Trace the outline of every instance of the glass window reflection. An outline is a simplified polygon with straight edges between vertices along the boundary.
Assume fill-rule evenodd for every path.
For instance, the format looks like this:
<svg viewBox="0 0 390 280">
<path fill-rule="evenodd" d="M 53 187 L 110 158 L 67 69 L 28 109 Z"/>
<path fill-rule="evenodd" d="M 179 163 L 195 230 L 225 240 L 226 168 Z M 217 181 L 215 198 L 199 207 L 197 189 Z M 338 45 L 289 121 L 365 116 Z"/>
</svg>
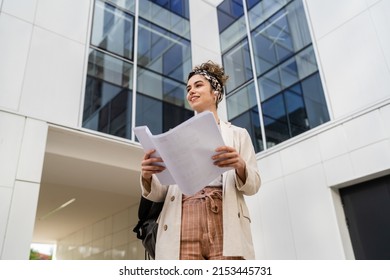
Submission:
<svg viewBox="0 0 390 280">
<path fill-rule="evenodd" d="M 188 0 L 172 1 L 164 1 L 165 3 L 158 1 L 154 1 L 144 0 L 139 2 L 139 16 L 148 21 L 152 22 L 157 25 L 178 35 L 185 38 L 185 39 L 190 40 L 190 26 L 188 14 L 189 14 L 188 5 Z"/>
<path fill-rule="evenodd" d="M 235 89 L 246 82 L 253 78 L 252 68 L 251 66 L 249 50 L 248 42 L 249 41 L 245 40 L 239 44 L 234 48 L 225 54 L 223 56 L 223 63 L 226 74 L 228 72 L 230 77 L 226 85 L 227 93 Z"/>
<path fill-rule="evenodd" d="M 194 115 L 193 111 L 177 105 L 166 102 L 144 95 L 140 93 L 137 93 L 136 102 L 137 106 L 136 113 L 136 125 L 147 125 L 153 134 L 157 134 L 165 132 L 172 128 L 173 128 Z"/>
<path fill-rule="evenodd" d="M 262 107 L 264 123 L 267 146 L 269 148 L 290 138 L 289 128 L 287 120 L 285 104 L 282 93 L 273 97 L 265 102 L 263 102 Z"/>
<path fill-rule="evenodd" d="M 303 96 L 306 107 L 310 129 L 324 123 L 330 120 L 329 114 L 327 108 L 326 102 L 323 90 L 318 72 L 313 75 L 309 77 L 302 81 L 302 86 Z"/>
<path fill-rule="evenodd" d="M 118 7 L 122 8 L 124 10 L 131 12 L 133 15 L 135 12 L 135 0 L 108 0 L 108 2 L 110 2 L 114 4 Z"/>
<path fill-rule="evenodd" d="M 99 48 L 131 60 L 133 57 L 134 17 L 131 15 L 123 11 L 118 9 L 113 5 L 106 2 L 96 1 L 95 5 L 93 25 L 92 33 L 91 44 Z"/>
<path fill-rule="evenodd" d="M 132 75 L 132 65 L 103 53 L 95 50 L 91 50 L 89 57 L 87 81 L 84 105 L 83 122 L 83 127 L 110 134 L 121 137 L 131 138 L 131 119 L 132 97 L 131 83 Z"/>
<path fill-rule="evenodd" d="M 243 113 L 253 107 L 257 105 L 256 95 L 255 88 L 253 83 L 250 83 L 250 84 L 243 88 L 233 94 L 229 95 L 226 99 L 227 107 L 228 118 L 233 119 L 237 116 Z"/>
<path fill-rule="evenodd" d="M 290 86 L 295 83 L 296 83 L 316 71 L 318 71 L 317 65 L 315 60 L 314 53 L 312 46 L 310 46 L 303 50 L 295 56 L 280 64 L 260 77 L 258 80 L 260 91 L 261 100 L 265 100 L 269 98 Z"/>
<path fill-rule="evenodd" d="M 138 64 L 156 72 L 180 81 L 184 81 L 188 72 L 191 70 L 191 54 L 190 43 L 189 41 L 174 34 L 164 29 L 144 20 L 140 19 L 139 23 Z"/>
<path fill-rule="evenodd" d="M 217 12 L 219 28 L 220 33 L 222 32 L 239 18 L 244 14 L 242 0 L 224 0 L 217 8 Z"/>
<path fill-rule="evenodd" d="M 328 121 L 329 117 L 310 35 L 302 0 L 245 0 L 248 12 L 240 15 L 233 12 L 230 0 L 224 0 L 219 6 L 218 14 L 220 27 L 221 48 L 223 55 L 223 64 L 227 73 L 231 73 L 231 79 L 227 85 L 228 96 L 226 101 L 227 107 L 228 119 L 246 126 L 251 135 L 253 142 L 257 142 L 256 151 L 261 151 L 258 135 L 254 137 L 251 117 L 255 115 L 254 111 L 257 106 L 257 98 L 252 98 L 248 91 L 249 87 L 253 87 L 254 97 L 258 95 L 261 102 L 262 114 L 262 123 L 265 133 L 266 149 Z M 247 45 L 246 17 L 249 24 L 251 48 Z M 256 80 L 253 81 L 252 68 L 256 73 Z M 253 82 L 257 83 L 257 87 L 251 86 Z"/>
<path fill-rule="evenodd" d="M 264 144 L 262 140 L 262 135 L 260 126 L 259 115 L 258 111 L 257 106 L 251 108 L 247 111 L 242 114 L 237 116 L 233 119 L 230 120 L 232 124 L 236 125 L 240 127 L 245 128 L 248 132 L 251 138 L 256 152 L 258 152 L 264 150 Z"/>
<path fill-rule="evenodd" d="M 194 113 L 190 108 L 186 99 L 186 85 L 176 81 L 167 77 L 164 77 L 152 71 L 145 69 L 139 68 L 137 74 L 136 125 L 147 125 L 153 133 L 161 133 L 170 129 L 191 117 Z"/>
</svg>

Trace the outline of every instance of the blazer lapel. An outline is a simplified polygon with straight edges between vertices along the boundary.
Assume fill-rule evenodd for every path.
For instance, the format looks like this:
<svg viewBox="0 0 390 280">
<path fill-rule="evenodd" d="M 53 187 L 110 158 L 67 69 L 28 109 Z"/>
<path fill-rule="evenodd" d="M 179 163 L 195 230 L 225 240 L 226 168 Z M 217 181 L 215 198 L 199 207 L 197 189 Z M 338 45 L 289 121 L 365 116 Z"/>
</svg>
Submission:
<svg viewBox="0 0 390 280">
<path fill-rule="evenodd" d="M 234 140 L 233 139 L 233 131 L 234 130 L 230 129 L 231 124 L 230 123 L 226 123 L 222 121 L 220 121 L 220 125 L 221 133 L 223 139 L 226 146 L 230 146 L 233 147 Z"/>
<path fill-rule="evenodd" d="M 220 121 L 220 125 L 221 133 L 223 139 L 226 146 L 234 147 L 234 139 L 233 129 L 229 128 L 231 127 L 231 124 L 230 123 L 226 123 L 222 121 Z M 227 178 L 227 174 L 229 174 L 229 172 L 224 172 L 222 178 L 223 187 L 223 191 L 224 199 L 226 199 L 226 191 L 225 193 L 226 188 Z"/>
</svg>

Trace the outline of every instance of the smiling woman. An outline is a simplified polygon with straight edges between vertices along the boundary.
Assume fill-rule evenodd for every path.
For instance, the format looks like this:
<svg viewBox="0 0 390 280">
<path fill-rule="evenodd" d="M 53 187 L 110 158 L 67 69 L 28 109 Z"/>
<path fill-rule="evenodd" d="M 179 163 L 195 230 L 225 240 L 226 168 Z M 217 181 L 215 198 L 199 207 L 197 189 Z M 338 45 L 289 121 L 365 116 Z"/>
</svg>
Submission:
<svg viewBox="0 0 390 280">
<path fill-rule="evenodd" d="M 177 185 L 162 185 L 156 175 L 166 169 L 161 164 L 162 158 L 154 156 L 155 150 L 146 151 L 141 164 L 142 173 L 141 178 L 142 196 L 154 202 L 165 202 L 159 218 L 156 242 L 156 259 L 229 259 L 238 260 L 255 258 L 253 248 L 248 210 L 243 196 L 256 194 L 260 186 L 260 177 L 256 161 L 254 149 L 249 134 L 245 129 L 220 121 L 217 110 L 218 103 L 224 98 L 224 87 L 228 77 L 221 66 L 211 61 L 207 61 L 193 69 L 188 75 L 187 88 L 187 100 L 191 108 L 198 113 L 208 111 L 212 112 L 224 141 L 224 146 L 215 147 L 215 153 L 211 158 L 214 164 L 219 167 L 230 167 L 230 169 L 210 182 L 197 193 L 191 196 L 183 195 Z M 188 166 L 191 167 L 191 159 L 188 159 Z"/>
</svg>

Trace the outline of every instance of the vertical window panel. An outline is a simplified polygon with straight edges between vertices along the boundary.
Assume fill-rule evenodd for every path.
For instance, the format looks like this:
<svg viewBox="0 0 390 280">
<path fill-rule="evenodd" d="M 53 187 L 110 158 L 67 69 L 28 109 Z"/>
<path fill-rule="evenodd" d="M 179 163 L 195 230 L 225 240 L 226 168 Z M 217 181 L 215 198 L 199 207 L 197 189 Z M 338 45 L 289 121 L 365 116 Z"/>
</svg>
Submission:
<svg viewBox="0 0 390 280">
<path fill-rule="evenodd" d="M 329 121 L 330 119 L 326 104 L 326 103 L 319 75 L 318 73 L 313 75 L 302 81 L 302 86 L 303 96 L 308 116 L 308 120 L 309 122 L 310 128 L 313 128 L 324 123 Z"/>
<path fill-rule="evenodd" d="M 239 44 L 233 49 L 223 55 L 223 63 L 225 72 L 228 73 L 229 77 L 230 77 L 226 85 L 227 91 L 229 92 L 235 89 L 246 82 L 253 78 L 252 69 L 250 59 L 249 48 L 247 40 L 245 40 Z"/>
<path fill-rule="evenodd" d="M 85 94 L 83 121 L 83 127 L 122 137 L 131 138 L 133 107 L 135 107 L 136 125 L 148 125 L 154 133 L 164 132 L 193 116 L 193 112 L 186 101 L 185 81 L 188 73 L 192 69 L 189 21 L 189 0 L 146 0 L 138 1 L 138 11 L 135 11 L 135 0 L 95 0 L 91 38 L 91 49 L 89 57 Z M 136 95 L 136 104 L 132 105 L 133 95 L 133 67 L 137 68 Z M 135 31 L 137 35 L 138 41 L 137 65 L 133 65 Z M 136 13 L 139 17 L 139 27 L 136 31 L 134 26 Z"/>
<path fill-rule="evenodd" d="M 257 104 L 255 88 L 253 83 L 251 83 L 233 94 L 229 95 L 226 99 L 227 107 L 228 118 L 230 119 L 234 119 L 235 117 L 256 106 Z"/>
<path fill-rule="evenodd" d="M 191 59 L 190 42 L 174 34 L 151 23 L 140 19 L 139 26 L 138 60 L 139 65 L 163 75 L 183 82 L 191 68 Z"/>
<path fill-rule="evenodd" d="M 91 44 L 99 48 L 131 60 L 133 59 L 134 16 L 118 9 L 114 6 L 108 3 L 97 1 L 95 5 L 92 35 L 91 40 Z"/>
<path fill-rule="evenodd" d="M 190 40 L 190 27 L 188 13 L 189 15 L 188 4 L 188 0 L 172 1 L 165 1 L 165 3 L 160 3 L 156 1 L 143 0 L 139 2 L 139 15 L 140 17 L 161 27 L 188 40 Z M 176 11 L 176 7 L 177 3 L 181 6 L 177 10 L 182 10 L 181 12 L 177 11 L 177 13 L 171 13 L 172 9 Z"/>
<path fill-rule="evenodd" d="M 275 96 L 264 102 L 263 101 L 262 107 L 264 123 L 267 145 L 268 148 L 273 146 L 286 140 L 290 138 L 290 134 L 287 117 L 285 104 L 284 99 L 282 94 L 280 94 Z"/>
<path fill-rule="evenodd" d="M 85 100 L 84 104 L 83 127 L 125 138 L 131 138 L 131 119 L 132 97 L 132 65 L 109 55 L 95 50 L 91 50 L 89 58 Z"/>
<path fill-rule="evenodd" d="M 250 136 L 256 152 L 260 152 L 260 151 L 264 150 L 264 144 L 262 138 L 261 130 L 260 126 L 259 117 L 257 106 L 251 108 L 247 111 L 237 116 L 233 119 L 230 120 L 232 124 L 246 129 L 248 132 Z"/>
</svg>

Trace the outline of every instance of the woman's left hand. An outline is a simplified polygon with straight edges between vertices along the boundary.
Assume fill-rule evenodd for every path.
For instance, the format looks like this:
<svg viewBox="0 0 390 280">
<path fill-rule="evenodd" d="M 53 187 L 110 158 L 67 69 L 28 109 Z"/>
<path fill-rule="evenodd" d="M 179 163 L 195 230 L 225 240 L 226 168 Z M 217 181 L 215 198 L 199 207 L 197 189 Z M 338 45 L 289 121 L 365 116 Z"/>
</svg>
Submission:
<svg viewBox="0 0 390 280">
<path fill-rule="evenodd" d="M 215 150 L 217 154 L 215 154 L 212 158 L 213 161 L 214 159 L 214 164 L 218 166 L 219 167 L 231 167 L 235 169 L 237 174 L 244 183 L 246 179 L 245 170 L 246 166 L 245 162 L 235 148 L 227 146 L 223 146 L 219 147 Z"/>
</svg>

